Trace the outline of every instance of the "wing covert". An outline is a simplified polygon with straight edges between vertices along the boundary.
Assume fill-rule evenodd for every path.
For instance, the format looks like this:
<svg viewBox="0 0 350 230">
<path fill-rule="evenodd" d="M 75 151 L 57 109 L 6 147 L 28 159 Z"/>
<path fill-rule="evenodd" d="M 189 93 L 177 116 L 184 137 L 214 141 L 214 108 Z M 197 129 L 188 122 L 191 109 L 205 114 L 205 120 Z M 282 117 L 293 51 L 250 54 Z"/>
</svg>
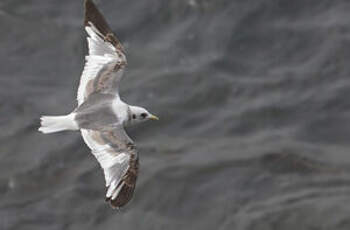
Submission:
<svg viewBox="0 0 350 230">
<path fill-rule="evenodd" d="M 87 37 L 89 53 L 86 57 L 86 63 L 81 78 L 77 96 L 78 105 L 81 105 L 86 99 L 90 95 L 95 92 L 102 93 L 110 93 L 119 96 L 119 83 L 124 71 L 124 69 L 127 63 L 125 55 L 123 52 L 123 48 L 119 41 L 111 31 L 103 16 L 102 15 L 91 0 L 85 0 L 85 29 L 89 37 Z"/>
<path fill-rule="evenodd" d="M 106 197 L 106 201 L 109 201 L 112 206 L 117 208 L 125 205 L 132 198 L 136 183 L 138 171 L 138 155 L 135 146 L 122 127 L 108 131 L 100 131 L 81 129 L 82 136 L 85 142 L 92 151 L 92 153 L 98 161 L 104 172 L 107 190 Z"/>
</svg>

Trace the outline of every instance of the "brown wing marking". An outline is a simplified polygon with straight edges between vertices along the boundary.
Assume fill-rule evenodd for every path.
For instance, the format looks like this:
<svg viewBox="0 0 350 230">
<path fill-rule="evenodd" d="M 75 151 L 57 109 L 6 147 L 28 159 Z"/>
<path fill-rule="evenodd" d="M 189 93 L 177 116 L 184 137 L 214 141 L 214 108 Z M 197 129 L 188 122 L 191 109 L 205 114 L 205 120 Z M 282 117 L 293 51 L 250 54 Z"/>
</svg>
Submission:
<svg viewBox="0 0 350 230">
<path fill-rule="evenodd" d="M 105 201 L 110 202 L 111 206 L 115 208 L 119 208 L 123 206 L 129 202 L 133 195 L 136 186 L 139 164 L 137 151 L 135 146 L 131 139 L 126 135 L 121 134 L 118 132 L 108 131 L 101 134 L 101 138 L 111 145 L 112 143 L 112 147 L 116 149 L 126 149 L 130 154 L 129 167 L 126 173 L 122 179 L 119 183 L 116 189 L 118 189 L 120 185 L 124 182 L 123 186 L 120 190 L 119 194 L 115 199 L 107 198 Z"/>
<path fill-rule="evenodd" d="M 88 83 L 86 84 L 84 96 L 84 101 L 85 101 L 87 97 L 95 91 L 94 82 L 95 82 L 93 78 L 92 80 L 88 81 Z"/>
<path fill-rule="evenodd" d="M 90 80 L 86 85 L 85 90 L 84 99 L 85 101 L 87 97 L 93 93 L 97 93 L 102 92 L 114 94 L 116 90 L 118 87 L 118 81 L 115 76 L 115 74 L 119 74 L 117 72 L 126 65 L 124 62 L 119 63 L 119 61 L 115 66 L 107 65 L 101 69 L 95 78 Z"/>
<path fill-rule="evenodd" d="M 101 133 L 98 131 L 89 130 L 89 134 L 94 141 L 96 141 L 96 143 L 103 145 L 107 144 L 106 143 L 105 140 L 101 137 Z"/>
<path fill-rule="evenodd" d="M 113 86 L 110 83 L 113 77 L 110 71 L 101 71 L 101 74 L 96 77 L 94 84 L 94 92 L 101 92 L 109 87 Z M 105 68 L 101 69 L 104 70 L 104 69 Z"/>
<path fill-rule="evenodd" d="M 120 191 L 118 195 L 115 199 L 106 199 L 107 202 L 110 202 L 111 206 L 115 208 L 119 208 L 122 207 L 129 202 L 133 195 L 136 186 L 136 182 L 137 178 L 139 164 L 137 156 L 134 154 L 130 157 L 129 168 L 128 170 L 121 181 L 121 183 L 124 182 L 124 184 Z"/>
<path fill-rule="evenodd" d="M 110 93 L 114 93 L 112 89 L 117 88 L 117 86 L 115 74 L 119 74 L 117 73 L 123 66 L 123 64 L 122 63 L 118 63 L 114 66 L 106 66 L 106 70 L 104 67 L 102 70 L 99 75 L 98 75 L 94 81 L 94 92 L 106 92 L 110 90 L 112 90 Z"/>
</svg>

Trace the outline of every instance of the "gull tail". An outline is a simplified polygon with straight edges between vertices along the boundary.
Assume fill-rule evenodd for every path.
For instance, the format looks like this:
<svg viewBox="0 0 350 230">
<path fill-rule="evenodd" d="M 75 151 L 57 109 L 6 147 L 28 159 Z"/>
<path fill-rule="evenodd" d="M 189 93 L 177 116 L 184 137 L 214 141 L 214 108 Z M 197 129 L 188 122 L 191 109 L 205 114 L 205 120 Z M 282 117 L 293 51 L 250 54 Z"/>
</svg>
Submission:
<svg viewBox="0 0 350 230">
<path fill-rule="evenodd" d="M 41 126 L 38 130 L 43 133 L 47 134 L 48 133 L 52 133 L 67 130 L 77 130 L 80 128 L 75 120 L 75 113 L 72 113 L 67 115 L 61 116 L 43 116 L 39 119 L 41 119 Z"/>
</svg>

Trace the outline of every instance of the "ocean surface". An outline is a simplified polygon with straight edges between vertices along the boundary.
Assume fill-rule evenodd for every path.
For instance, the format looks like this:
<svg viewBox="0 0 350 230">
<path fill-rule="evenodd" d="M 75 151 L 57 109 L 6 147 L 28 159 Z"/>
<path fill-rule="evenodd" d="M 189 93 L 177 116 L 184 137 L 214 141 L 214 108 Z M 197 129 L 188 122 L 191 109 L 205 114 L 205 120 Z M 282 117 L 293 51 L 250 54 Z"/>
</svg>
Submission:
<svg viewBox="0 0 350 230">
<path fill-rule="evenodd" d="M 103 173 L 78 132 L 67 132 L 45 135 L 38 132 L 40 114 L 59 115 L 71 112 L 76 106 L 76 93 L 87 49 L 83 27 L 83 0 L 0 0 L 0 7 L 0 230 L 104 230 L 108 229 L 177 230 L 182 229 L 207 230 L 350 230 L 350 4 L 348 0 L 189 0 L 166 1 L 162 0 L 104 0 L 96 1 L 115 32 L 127 50 L 128 66 L 122 82 L 121 95 L 126 102 L 144 107 L 161 118 L 159 122 L 149 122 L 127 130 L 140 151 L 140 172 L 133 201 L 120 210 L 112 210 L 104 200 L 105 188 Z"/>
</svg>

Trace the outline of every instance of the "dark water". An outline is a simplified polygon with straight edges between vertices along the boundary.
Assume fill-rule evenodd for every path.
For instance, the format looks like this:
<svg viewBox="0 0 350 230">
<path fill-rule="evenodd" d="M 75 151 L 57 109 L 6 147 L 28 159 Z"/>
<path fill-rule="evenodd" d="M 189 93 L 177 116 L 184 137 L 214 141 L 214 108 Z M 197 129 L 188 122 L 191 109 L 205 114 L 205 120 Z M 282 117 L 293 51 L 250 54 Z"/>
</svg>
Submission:
<svg viewBox="0 0 350 230">
<path fill-rule="evenodd" d="M 103 173 L 78 133 L 70 132 L 48 135 L 37 133 L 40 114 L 66 114 L 76 106 L 75 96 L 86 50 L 85 34 L 82 27 L 83 14 L 82 1 L 0 0 L 0 115 L 0 230 L 111 229 L 220 229 L 257 230 L 350 229 L 350 64 L 350 1 L 304 0 L 188 0 L 168 1 L 156 0 L 130 1 L 124 0 L 98 1 L 110 24 L 126 47 L 129 65 L 122 84 L 122 96 L 128 103 L 144 106 L 162 119 L 158 122 L 151 122 L 129 130 L 140 151 L 141 168 L 135 196 L 131 203 L 120 211 L 112 210 L 104 201 L 105 191 Z"/>
</svg>

